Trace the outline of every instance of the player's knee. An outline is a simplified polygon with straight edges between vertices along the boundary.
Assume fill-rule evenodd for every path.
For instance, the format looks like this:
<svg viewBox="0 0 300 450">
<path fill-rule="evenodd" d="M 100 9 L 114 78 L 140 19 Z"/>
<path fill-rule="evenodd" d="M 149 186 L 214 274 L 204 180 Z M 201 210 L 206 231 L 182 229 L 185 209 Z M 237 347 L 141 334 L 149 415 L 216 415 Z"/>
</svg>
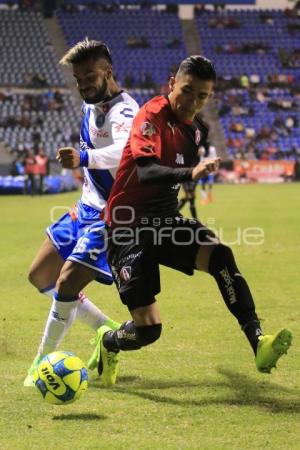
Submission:
<svg viewBox="0 0 300 450">
<path fill-rule="evenodd" d="M 38 289 L 42 289 L 44 287 L 42 281 L 43 281 L 39 270 L 35 267 L 30 267 L 28 274 L 28 279 L 31 284 Z"/>
<path fill-rule="evenodd" d="M 140 327 L 136 327 L 136 331 L 139 344 L 142 346 L 146 346 L 153 343 L 154 342 L 159 339 L 162 329 L 162 324 L 158 323 L 160 324 L 149 325 Z"/>
<path fill-rule="evenodd" d="M 223 244 L 218 244 L 213 250 L 211 255 L 210 258 L 209 263 L 208 270 L 211 275 L 214 275 L 216 271 L 218 271 L 222 268 L 226 266 L 228 268 L 233 266 L 235 269 L 235 261 L 233 253 L 230 247 L 227 246 Z"/>
<path fill-rule="evenodd" d="M 72 282 L 70 274 L 68 271 L 64 271 L 62 272 L 61 272 L 58 279 L 56 283 L 56 290 L 58 293 L 59 294 L 64 295 L 67 293 L 71 293 L 70 290 L 73 290 L 74 286 L 74 285 Z"/>
</svg>

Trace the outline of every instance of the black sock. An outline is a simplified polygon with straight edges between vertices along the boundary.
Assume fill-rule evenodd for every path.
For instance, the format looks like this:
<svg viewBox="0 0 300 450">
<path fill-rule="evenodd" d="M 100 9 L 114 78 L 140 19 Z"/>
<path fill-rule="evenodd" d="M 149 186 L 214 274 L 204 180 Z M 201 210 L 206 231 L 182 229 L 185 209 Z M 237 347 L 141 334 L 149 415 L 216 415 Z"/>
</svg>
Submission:
<svg viewBox="0 0 300 450">
<path fill-rule="evenodd" d="M 257 348 L 258 341 L 258 337 L 263 334 L 260 327 L 260 323 L 255 311 L 255 305 L 248 285 L 246 281 L 240 273 L 238 269 L 231 249 L 222 244 L 216 246 L 211 255 L 209 265 L 209 273 L 215 278 L 225 303 L 230 311 L 237 319 L 255 353 Z"/>
<path fill-rule="evenodd" d="M 178 203 L 178 210 L 182 209 L 182 207 L 186 204 L 187 200 L 186 198 L 181 198 Z"/>
<path fill-rule="evenodd" d="M 162 324 L 155 324 L 143 326 L 136 326 L 133 321 L 129 321 L 122 324 L 120 328 L 114 331 L 109 331 L 104 335 L 103 340 L 103 344 L 108 351 L 112 351 L 116 352 L 120 350 L 127 351 L 140 349 L 142 347 L 150 344 L 157 340 L 160 336 L 162 328 Z"/>
<path fill-rule="evenodd" d="M 119 329 L 113 331 L 109 331 L 104 335 L 103 340 L 103 344 L 108 351 L 112 351 L 116 352 L 120 350 L 136 350 L 141 348 L 141 346 L 138 342 L 138 340 L 136 331 L 136 327 L 133 321 L 128 321 L 123 323 Z"/>
<path fill-rule="evenodd" d="M 194 219 L 197 219 L 196 207 L 195 206 L 195 199 L 193 198 L 189 200 L 190 202 L 190 210 L 191 214 Z"/>
<path fill-rule="evenodd" d="M 259 336 L 263 335 L 260 324 L 259 320 L 251 320 L 251 321 L 246 324 L 247 325 L 242 326 L 242 329 L 251 345 L 255 354 L 256 354 L 258 341 Z"/>
</svg>

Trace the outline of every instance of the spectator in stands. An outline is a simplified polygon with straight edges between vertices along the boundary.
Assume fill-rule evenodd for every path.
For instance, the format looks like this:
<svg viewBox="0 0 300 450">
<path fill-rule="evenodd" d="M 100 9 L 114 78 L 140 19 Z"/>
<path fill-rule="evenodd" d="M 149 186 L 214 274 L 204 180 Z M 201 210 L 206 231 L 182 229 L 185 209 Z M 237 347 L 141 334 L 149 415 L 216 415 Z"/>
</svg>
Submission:
<svg viewBox="0 0 300 450">
<path fill-rule="evenodd" d="M 151 74 L 147 72 L 146 72 L 142 74 L 141 75 L 140 79 L 137 86 L 143 89 L 151 89 L 156 87 L 156 85 L 153 79 Z"/>
<path fill-rule="evenodd" d="M 33 151 L 31 150 L 27 150 L 24 160 L 24 166 L 25 180 L 24 193 L 27 194 L 31 194 L 33 197 L 36 193 L 36 182 L 35 178 L 36 162 L 35 156 Z"/>
<path fill-rule="evenodd" d="M 146 48 L 150 47 L 150 44 L 146 37 L 140 36 L 142 37 L 130 36 L 129 36 L 126 41 L 126 44 L 128 48 L 136 49 L 137 48 Z"/>
<path fill-rule="evenodd" d="M 35 169 L 35 173 L 38 177 L 39 181 L 39 185 L 38 190 L 39 194 L 42 195 L 44 191 L 44 182 L 45 176 L 49 174 L 49 160 L 45 153 L 45 151 L 41 148 L 40 148 L 37 155 L 35 156 L 36 164 Z"/>
<path fill-rule="evenodd" d="M 260 22 L 264 24 L 273 25 L 274 23 L 274 19 L 272 13 L 269 13 L 264 11 L 262 12 L 261 12 L 259 16 L 260 18 Z"/>
<path fill-rule="evenodd" d="M 259 85 L 261 81 L 260 76 L 257 74 L 251 74 L 249 78 L 250 86 L 254 88 L 257 88 Z"/>
<path fill-rule="evenodd" d="M 240 84 L 242 88 L 247 89 L 249 88 L 249 79 L 247 75 L 245 74 L 243 74 L 240 78 Z"/>
<path fill-rule="evenodd" d="M 173 49 L 179 48 L 181 46 L 181 42 L 179 38 L 175 37 L 171 37 L 173 38 L 168 38 L 165 42 L 165 44 L 166 48 Z"/>
<path fill-rule="evenodd" d="M 244 131 L 244 126 L 242 122 L 231 122 L 230 127 L 229 126 L 230 131 L 237 133 L 240 133 Z"/>
</svg>

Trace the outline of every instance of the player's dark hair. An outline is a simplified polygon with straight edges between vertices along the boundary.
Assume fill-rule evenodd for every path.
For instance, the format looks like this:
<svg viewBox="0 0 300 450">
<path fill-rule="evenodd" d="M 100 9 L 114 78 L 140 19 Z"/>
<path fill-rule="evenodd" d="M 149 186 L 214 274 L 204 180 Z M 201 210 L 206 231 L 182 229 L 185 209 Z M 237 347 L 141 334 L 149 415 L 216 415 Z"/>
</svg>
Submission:
<svg viewBox="0 0 300 450">
<path fill-rule="evenodd" d="M 74 64 L 78 63 L 90 58 L 99 59 L 106 59 L 108 63 L 112 65 L 112 58 L 109 49 L 105 43 L 101 41 L 89 40 L 87 36 L 84 40 L 79 42 L 68 51 L 61 59 L 59 63 L 63 65 Z"/>
<path fill-rule="evenodd" d="M 182 61 L 180 65 L 178 70 L 177 75 L 184 74 L 190 74 L 195 76 L 203 80 L 216 82 L 216 72 L 214 67 L 211 61 L 205 57 L 200 55 L 194 55 L 188 57 Z"/>
</svg>

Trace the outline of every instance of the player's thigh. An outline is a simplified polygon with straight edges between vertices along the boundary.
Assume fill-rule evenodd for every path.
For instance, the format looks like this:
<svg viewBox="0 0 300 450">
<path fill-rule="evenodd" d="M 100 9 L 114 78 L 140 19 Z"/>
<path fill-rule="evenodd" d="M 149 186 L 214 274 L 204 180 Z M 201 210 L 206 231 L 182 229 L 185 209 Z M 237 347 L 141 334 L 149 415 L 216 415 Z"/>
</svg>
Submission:
<svg viewBox="0 0 300 450">
<path fill-rule="evenodd" d="M 67 260 L 64 264 L 62 268 L 56 284 L 56 289 L 60 295 L 64 295 L 75 296 L 88 284 L 96 278 L 97 272 L 91 268 L 85 266 L 80 263 L 72 261 Z"/>
<path fill-rule="evenodd" d="M 155 297 L 160 291 L 160 279 L 158 263 L 153 244 L 153 233 L 149 230 L 143 230 L 135 237 L 131 237 L 119 230 L 113 230 L 109 235 L 108 258 L 114 275 L 114 279 L 122 302 L 127 306 L 130 312 L 136 310 L 136 314 L 144 310 L 140 308 L 146 308 L 152 305 L 155 301 Z"/>
<path fill-rule="evenodd" d="M 136 326 L 142 326 L 153 325 L 161 323 L 160 315 L 159 310 L 158 304 L 155 302 L 151 304 L 143 307 L 140 307 L 130 311 L 130 313 L 133 319 Z"/>
<path fill-rule="evenodd" d="M 33 285 L 39 289 L 43 289 L 55 284 L 57 279 L 64 264 L 64 261 L 53 244 L 52 244 L 51 240 L 47 237 L 41 246 L 36 255 L 30 267 L 28 276 L 29 280 Z"/>
<path fill-rule="evenodd" d="M 159 263 L 166 266 L 180 271 L 188 275 L 192 275 L 195 269 L 207 271 L 209 258 L 213 248 L 219 241 L 213 232 L 208 228 L 195 219 L 188 219 L 177 216 L 169 234 L 161 228 L 159 237 L 161 242 L 158 248 Z M 165 232 L 166 237 L 163 236 Z"/>
<path fill-rule="evenodd" d="M 217 244 L 210 244 L 212 245 L 200 246 L 199 248 L 196 255 L 195 266 L 196 270 L 207 272 L 209 271 L 209 264 L 211 255 Z"/>
</svg>

